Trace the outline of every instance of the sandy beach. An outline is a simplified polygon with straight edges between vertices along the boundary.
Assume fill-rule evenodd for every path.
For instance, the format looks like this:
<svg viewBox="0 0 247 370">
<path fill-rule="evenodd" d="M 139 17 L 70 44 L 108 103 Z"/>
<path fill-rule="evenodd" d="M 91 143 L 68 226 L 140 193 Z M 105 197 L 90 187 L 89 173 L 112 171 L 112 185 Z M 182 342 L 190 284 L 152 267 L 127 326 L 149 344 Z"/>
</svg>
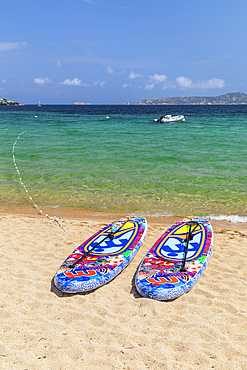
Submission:
<svg viewBox="0 0 247 370">
<path fill-rule="evenodd" d="M 53 278 L 56 271 L 65 258 L 80 244 L 103 226 L 116 219 L 116 214 L 81 212 L 61 212 L 57 215 L 65 228 L 65 232 L 51 220 L 37 215 L 34 210 L 25 211 L 17 208 L 7 211 L 3 209 L 0 214 L 1 248 L 1 322 L 0 369 L 19 370 L 50 369 L 54 370 L 91 369 L 141 370 L 146 369 L 187 369 L 247 369 L 247 271 L 247 228 L 241 224 L 212 222 L 214 233 L 214 247 L 208 267 L 199 281 L 191 291 L 177 299 L 169 302 L 161 302 L 141 297 L 137 292 L 134 283 L 135 274 L 140 261 L 159 236 L 171 225 L 179 219 L 146 217 L 148 222 L 148 232 L 142 247 L 128 267 L 110 283 L 92 292 L 85 294 L 66 294 L 59 291 L 53 284 Z"/>
</svg>

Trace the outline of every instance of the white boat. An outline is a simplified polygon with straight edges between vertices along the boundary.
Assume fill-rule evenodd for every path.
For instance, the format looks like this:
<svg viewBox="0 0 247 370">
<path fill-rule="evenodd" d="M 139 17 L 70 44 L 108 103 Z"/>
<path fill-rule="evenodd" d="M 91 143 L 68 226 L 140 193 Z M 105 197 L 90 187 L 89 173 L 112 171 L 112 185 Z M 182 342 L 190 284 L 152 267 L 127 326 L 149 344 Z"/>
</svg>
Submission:
<svg viewBox="0 0 247 370">
<path fill-rule="evenodd" d="M 41 104 L 39 100 L 38 107 L 41 107 Z"/>
<path fill-rule="evenodd" d="M 162 116 L 158 119 L 154 119 L 154 122 L 165 123 L 181 121 L 185 121 L 185 119 L 183 115 L 181 115 L 173 116 L 169 115 L 164 116 L 166 117 Z"/>
</svg>

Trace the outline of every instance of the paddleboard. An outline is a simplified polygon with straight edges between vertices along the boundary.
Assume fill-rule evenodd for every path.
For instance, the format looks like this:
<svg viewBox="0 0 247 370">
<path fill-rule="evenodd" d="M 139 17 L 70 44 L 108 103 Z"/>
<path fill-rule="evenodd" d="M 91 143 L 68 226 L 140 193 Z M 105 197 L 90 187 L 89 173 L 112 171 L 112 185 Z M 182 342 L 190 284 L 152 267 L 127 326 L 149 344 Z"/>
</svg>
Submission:
<svg viewBox="0 0 247 370">
<path fill-rule="evenodd" d="M 176 298 L 189 291 L 196 283 L 204 271 L 208 263 L 211 254 L 213 243 L 213 231 L 211 225 L 208 220 L 194 217 L 187 218 L 173 225 L 163 234 L 159 238 L 146 255 L 139 266 L 136 276 L 136 287 L 138 291 L 142 296 L 158 300 L 170 300 Z"/>
<path fill-rule="evenodd" d="M 90 291 L 99 287 L 107 283 L 122 271 L 132 260 L 142 244 L 147 232 L 147 223 L 145 218 L 131 216 L 112 223 L 102 229 L 87 240 L 76 249 L 66 259 L 55 274 L 54 281 L 55 286 L 63 292 L 74 293 Z"/>
</svg>

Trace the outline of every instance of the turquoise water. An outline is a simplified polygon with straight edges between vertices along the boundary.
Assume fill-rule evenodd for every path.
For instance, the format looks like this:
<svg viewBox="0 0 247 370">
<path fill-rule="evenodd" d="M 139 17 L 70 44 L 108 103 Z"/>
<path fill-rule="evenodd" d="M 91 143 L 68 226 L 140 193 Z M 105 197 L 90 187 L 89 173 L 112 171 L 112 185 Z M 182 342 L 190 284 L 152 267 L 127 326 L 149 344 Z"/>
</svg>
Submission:
<svg viewBox="0 0 247 370">
<path fill-rule="evenodd" d="M 194 214 L 198 215 L 231 216 L 236 215 L 245 218 L 247 213 L 247 107 L 243 106 L 77 106 L 44 106 L 40 108 L 32 106 L 22 107 L 0 107 L 0 152 L 1 156 L 0 171 L 0 203 L 28 204 L 29 200 L 19 181 L 13 162 L 12 147 L 19 134 L 24 131 L 15 147 L 15 157 L 23 182 L 36 203 L 41 206 L 58 207 L 67 207 L 96 210 L 145 212 L 150 214 L 177 215 Z M 154 124 L 152 120 L 163 114 L 184 114 L 187 121 L 169 124 Z"/>
</svg>

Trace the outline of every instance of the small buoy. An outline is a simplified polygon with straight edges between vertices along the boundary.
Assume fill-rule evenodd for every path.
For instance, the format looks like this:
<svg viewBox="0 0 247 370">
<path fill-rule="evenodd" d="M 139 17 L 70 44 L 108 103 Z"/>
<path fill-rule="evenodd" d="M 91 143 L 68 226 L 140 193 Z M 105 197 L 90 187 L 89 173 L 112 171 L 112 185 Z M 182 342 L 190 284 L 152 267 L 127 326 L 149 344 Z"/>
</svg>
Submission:
<svg viewBox="0 0 247 370">
<path fill-rule="evenodd" d="M 109 116 L 106 116 L 106 119 L 109 119 Z"/>
<path fill-rule="evenodd" d="M 35 119 L 36 118 L 39 116 L 35 115 Z"/>
</svg>

